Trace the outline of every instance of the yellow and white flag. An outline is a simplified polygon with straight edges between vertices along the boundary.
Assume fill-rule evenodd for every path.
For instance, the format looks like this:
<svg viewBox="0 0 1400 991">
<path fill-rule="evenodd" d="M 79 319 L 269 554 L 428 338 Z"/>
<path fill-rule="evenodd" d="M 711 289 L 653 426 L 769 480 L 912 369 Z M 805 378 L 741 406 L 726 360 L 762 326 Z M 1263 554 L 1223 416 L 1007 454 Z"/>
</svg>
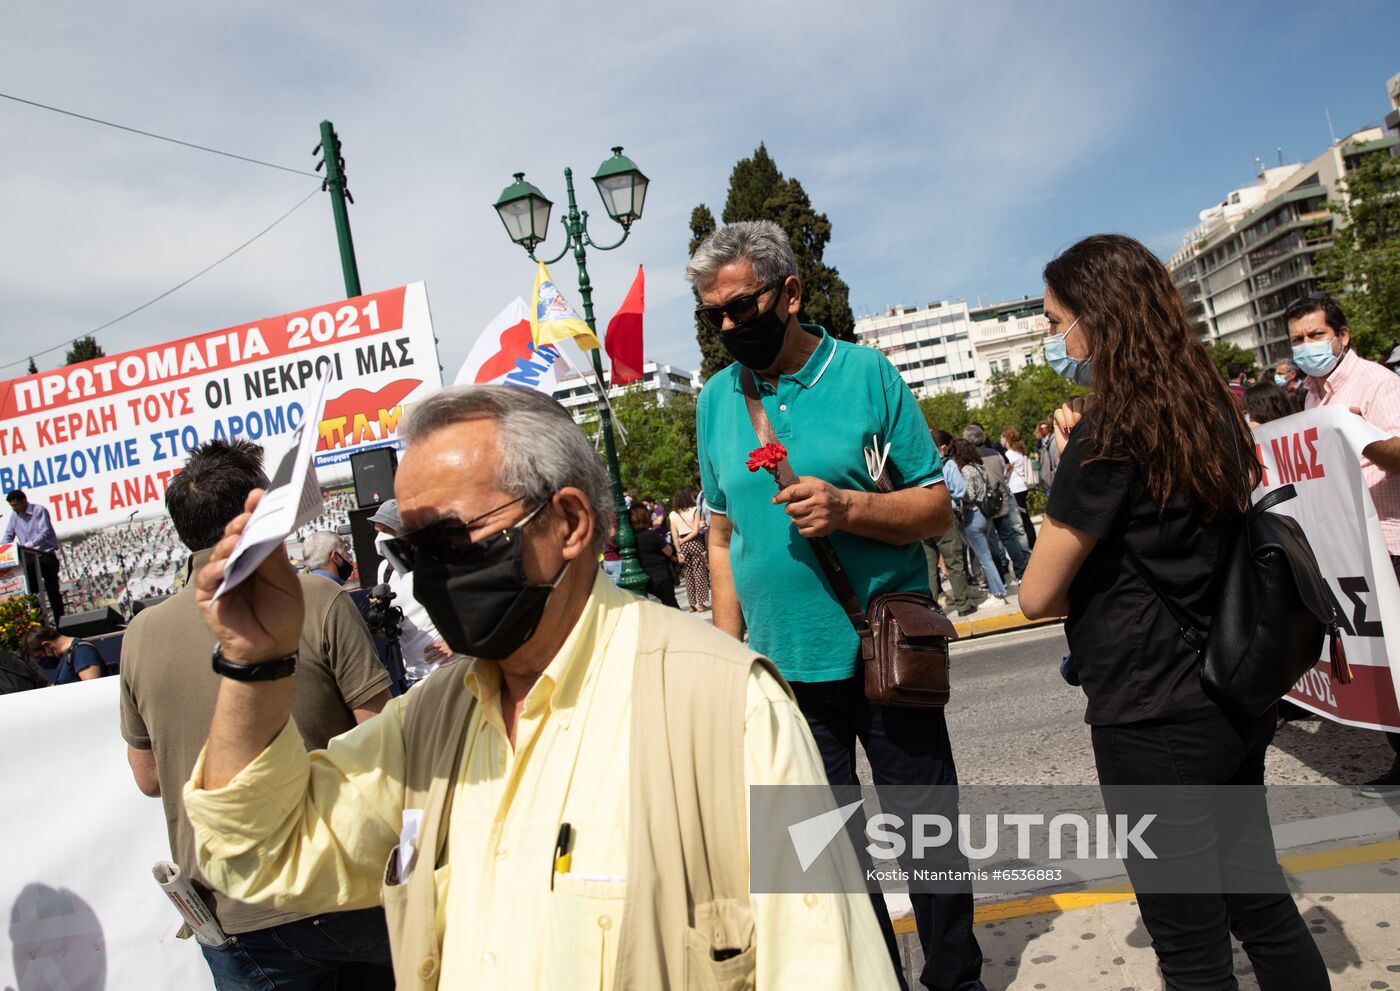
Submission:
<svg viewBox="0 0 1400 991">
<path fill-rule="evenodd" d="M 535 281 L 530 314 L 530 324 L 533 341 L 536 347 L 557 343 L 572 337 L 580 349 L 595 349 L 600 346 L 597 337 L 560 291 L 543 262 L 539 262 Z"/>
</svg>

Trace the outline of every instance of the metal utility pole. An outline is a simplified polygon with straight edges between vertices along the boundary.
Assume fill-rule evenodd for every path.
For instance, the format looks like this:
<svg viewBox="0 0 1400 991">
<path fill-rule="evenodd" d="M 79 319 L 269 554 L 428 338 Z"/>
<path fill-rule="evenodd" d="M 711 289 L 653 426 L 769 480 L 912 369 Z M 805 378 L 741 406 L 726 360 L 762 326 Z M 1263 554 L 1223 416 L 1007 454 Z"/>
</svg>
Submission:
<svg viewBox="0 0 1400 991">
<path fill-rule="evenodd" d="M 347 202 L 353 204 L 353 198 L 348 190 L 345 174 L 345 164 L 339 139 L 331 121 L 323 120 L 320 124 L 321 141 L 313 151 L 313 155 L 320 153 L 323 157 L 316 165 L 317 172 L 325 166 L 325 175 L 322 188 L 331 192 L 331 200 L 347 297 L 356 297 L 362 294 L 348 215 Z"/>
</svg>

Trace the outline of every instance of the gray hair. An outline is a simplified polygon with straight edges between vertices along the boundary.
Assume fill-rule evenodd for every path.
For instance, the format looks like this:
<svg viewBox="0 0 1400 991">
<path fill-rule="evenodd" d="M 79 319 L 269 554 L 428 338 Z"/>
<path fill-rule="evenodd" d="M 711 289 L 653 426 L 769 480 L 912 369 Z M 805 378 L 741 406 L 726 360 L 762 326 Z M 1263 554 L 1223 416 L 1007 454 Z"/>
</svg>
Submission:
<svg viewBox="0 0 1400 991">
<path fill-rule="evenodd" d="M 465 385 L 445 388 L 414 405 L 398 434 L 407 447 L 439 430 L 464 421 L 481 418 L 495 422 L 499 433 L 499 454 L 495 475 L 496 484 L 506 494 L 532 504 L 546 501 L 565 486 L 581 489 L 595 514 L 594 550 L 601 550 L 609 531 L 615 505 L 610 480 L 588 439 L 561 404 L 541 391 L 506 385 Z"/>
<path fill-rule="evenodd" d="M 314 531 L 303 541 L 303 559 L 307 568 L 313 570 L 322 569 L 329 565 L 331 555 L 336 551 L 342 551 L 346 548 L 342 536 L 332 531 Z"/>
<path fill-rule="evenodd" d="M 706 238 L 696 251 L 685 269 L 685 278 L 698 288 L 712 280 L 722 267 L 743 259 L 749 259 L 752 263 L 756 280 L 762 285 L 768 285 L 798 274 L 796 259 L 787 233 L 777 224 L 768 220 L 734 222 L 722 227 Z"/>
<path fill-rule="evenodd" d="M 977 447 L 985 446 L 987 441 L 987 436 L 984 428 L 980 425 L 974 423 L 965 427 L 963 433 L 963 438 Z"/>
<path fill-rule="evenodd" d="M 1275 363 L 1275 366 L 1282 366 L 1286 369 L 1298 374 L 1301 375 L 1301 371 L 1295 362 L 1289 358 L 1281 359 Z"/>
</svg>

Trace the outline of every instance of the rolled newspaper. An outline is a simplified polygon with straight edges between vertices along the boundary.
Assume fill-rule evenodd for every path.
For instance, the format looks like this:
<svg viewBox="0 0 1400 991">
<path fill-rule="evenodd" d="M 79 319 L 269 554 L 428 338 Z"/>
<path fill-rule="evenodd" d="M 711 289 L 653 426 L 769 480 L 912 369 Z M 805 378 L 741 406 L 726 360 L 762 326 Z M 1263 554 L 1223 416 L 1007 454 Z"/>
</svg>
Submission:
<svg viewBox="0 0 1400 991">
<path fill-rule="evenodd" d="M 177 864 L 166 861 L 159 861 L 151 868 L 154 878 L 181 916 L 188 931 L 194 935 L 200 944 L 214 948 L 225 946 L 230 940 L 193 886 Z"/>
</svg>

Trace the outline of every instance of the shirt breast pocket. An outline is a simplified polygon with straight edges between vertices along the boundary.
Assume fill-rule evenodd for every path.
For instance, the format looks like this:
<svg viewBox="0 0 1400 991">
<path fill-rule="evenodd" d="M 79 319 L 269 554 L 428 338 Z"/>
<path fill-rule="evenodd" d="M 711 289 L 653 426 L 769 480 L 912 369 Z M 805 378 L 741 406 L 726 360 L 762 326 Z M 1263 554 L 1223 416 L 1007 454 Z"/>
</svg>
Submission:
<svg viewBox="0 0 1400 991">
<path fill-rule="evenodd" d="M 567 874 L 555 874 L 553 891 L 548 894 L 549 909 L 546 916 L 545 945 L 540 956 L 540 987 L 585 987 L 605 990 L 614 987 L 618 940 L 627 890 L 626 880 L 602 880 Z"/>
<path fill-rule="evenodd" d="M 687 930 L 685 948 L 685 991 L 752 991 L 756 985 L 756 947 L 751 906 L 731 900 L 717 900 L 695 906 L 695 926 Z"/>
</svg>

